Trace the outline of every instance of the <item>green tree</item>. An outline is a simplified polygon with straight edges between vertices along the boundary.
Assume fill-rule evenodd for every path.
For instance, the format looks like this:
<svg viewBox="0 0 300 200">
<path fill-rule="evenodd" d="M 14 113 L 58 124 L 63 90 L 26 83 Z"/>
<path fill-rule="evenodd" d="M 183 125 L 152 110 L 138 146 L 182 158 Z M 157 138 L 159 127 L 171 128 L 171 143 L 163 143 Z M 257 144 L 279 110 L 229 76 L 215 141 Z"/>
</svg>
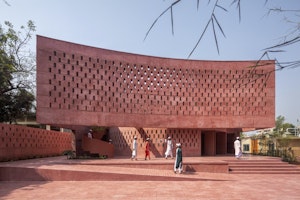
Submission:
<svg viewBox="0 0 300 200">
<path fill-rule="evenodd" d="M 276 118 L 275 125 L 276 125 L 275 129 L 275 132 L 279 135 L 281 135 L 287 131 L 287 128 L 292 128 L 296 127 L 294 125 L 289 123 L 285 123 L 285 117 L 280 115 Z"/>
<path fill-rule="evenodd" d="M 281 131 L 283 130 L 281 130 L 285 120 L 285 117 L 280 115 L 276 118 L 275 125 L 276 126 L 275 129 L 277 132 Z"/>
<path fill-rule="evenodd" d="M 0 25 L 0 114 L 0 122 L 15 122 L 19 118 L 29 113 L 33 108 L 35 85 L 35 61 L 33 53 L 26 49 L 29 42 L 35 29 L 35 25 L 32 21 L 28 21 L 27 26 L 21 26 L 21 31 L 15 31 L 13 25 L 7 21 L 5 23 L 6 29 Z"/>
</svg>

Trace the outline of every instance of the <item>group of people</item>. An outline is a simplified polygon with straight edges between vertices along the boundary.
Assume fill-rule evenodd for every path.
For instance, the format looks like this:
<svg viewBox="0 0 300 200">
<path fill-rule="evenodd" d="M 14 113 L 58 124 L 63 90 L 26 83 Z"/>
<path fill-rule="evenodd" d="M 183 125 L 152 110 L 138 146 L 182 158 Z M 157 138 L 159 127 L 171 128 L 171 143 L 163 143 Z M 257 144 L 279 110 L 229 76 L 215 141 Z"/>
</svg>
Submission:
<svg viewBox="0 0 300 200">
<path fill-rule="evenodd" d="M 174 165 L 174 173 L 178 173 L 176 172 L 182 173 L 183 169 L 182 158 L 182 152 L 181 145 L 180 143 L 176 143 L 176 153 Z M 173 159 L 173 143 L 170 136 L 169 136 L 165 142 L 167 146 L 165 154 L 165 159 L 169 159 L 167 158 L 170 157 Z M 238 160 L 242 155 L 242 153 L 240 139 L 238 136 L 234 142 L 235 156 Z M 138 146 L 137 142 L 137 138 L 135 135 L 133 142 L 132 151 L 132 155 L 131 160 L 137 160 L 137 150 Z M 146 139 L 145 150 L 145 160 L 149 159 L 150 161 L 150 142 L 149 144 L 150 139 L 148 138 Z"/>
<path fill-rule="evenodd" d="M 176 145 L 176 153 L 174 165 L 174 173 L 178 173 L 176 172 L 182 173 L 183 169 L 182 162 L 182 152 L 181 145 L 182 144 L 178 143 Z M 165 154 L 165 159 L 166 159 L 170 156 L 173 160 L 173 152 L 172 154 L 173 145 L 172 141 L 170 135 L 166 141 L 167 146 Z M 135 135 L 134 138 L 132 145 L 132 153 L 131 160 L 137 160 L 137 149 L 138 147 L 137 138 Z M 149 159 L 150 161 L 150 142 L 149 144 L 150 138 L 148 138 L 146 139 L 145 150 L 145 160 Z"/>
</svg>

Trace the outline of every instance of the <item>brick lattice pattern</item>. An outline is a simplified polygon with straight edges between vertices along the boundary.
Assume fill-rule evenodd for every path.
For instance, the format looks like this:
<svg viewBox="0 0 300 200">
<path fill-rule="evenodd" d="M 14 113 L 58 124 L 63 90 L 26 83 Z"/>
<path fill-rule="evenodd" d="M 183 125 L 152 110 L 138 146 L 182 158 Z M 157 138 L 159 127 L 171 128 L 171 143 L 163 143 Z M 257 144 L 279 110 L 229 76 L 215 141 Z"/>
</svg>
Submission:
<svg viewBox="0 0 300 200">
<path fill-rule="evenodd" d="M 79 45 L 38 36 L 37 45 L 37 85 L 38 121 L 42 123 L 111 126 L 149 127 L 190 128 L 252 128 L 273 127 L 275 117 L 275 78 L 273 61 L 262 61 L 258 64 L 264 65 L 254 68 L 257 62 L 245 61 L 223 62 L 168 59 L 124 53 Z"/>
<path fill-rule="evenodd" d="M 53 131 L 43 130 L 45 129 L 34 128 L 18 125 L 4 124 L 0 124 L 0 161 L 4 161 L 42 157 L 62 155 L 63 152 L 67 150 L 72 150 L 72 137 L 71 133 Z"/>
<path fill-rule="evenodd" d="M 173 147 L 173 155 L 175 155 L 176 143 L 181 143 L 184 150 L 183 155 L 194 156 L 198 156 L 201 152 L 200 148 L 201 140 L 200 136 L 202 131 L 199 129 L 177 129 L 155 128 L 139 128 L 139 129 L 127 127 L 114 127 L 110 129 L 110 135 L 114 145 L 116 155 L 127 156 L 131 154 L 132 145 L 134 136 L 137 136 L 138 150 L 138 154 L 142 156 L 144 155 L 145 143 L 147 138 L 150 137 L 151 153 L 154 157 L 163 157 L 166 150 L 166 139 L 170 136 L 172 139 Z"/>
</svg>

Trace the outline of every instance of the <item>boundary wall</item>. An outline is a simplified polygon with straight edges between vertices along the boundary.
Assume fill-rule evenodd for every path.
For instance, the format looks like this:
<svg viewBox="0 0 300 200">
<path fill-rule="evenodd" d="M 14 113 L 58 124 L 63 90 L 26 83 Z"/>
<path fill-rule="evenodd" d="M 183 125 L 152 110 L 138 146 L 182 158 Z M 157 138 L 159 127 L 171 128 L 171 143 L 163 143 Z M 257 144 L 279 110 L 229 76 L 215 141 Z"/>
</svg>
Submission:
<svg viewBox="0 0 300 200">
<path fill-rule="evenodd" d="M 62 155 L 63 151 L 72 150 L 72 133 L 53 131 L 36 128 L 34 128 L 18 125 L 4 124 L 0 124 L 0 161 L 6 161 L 24 159 Z"/>
</svg>

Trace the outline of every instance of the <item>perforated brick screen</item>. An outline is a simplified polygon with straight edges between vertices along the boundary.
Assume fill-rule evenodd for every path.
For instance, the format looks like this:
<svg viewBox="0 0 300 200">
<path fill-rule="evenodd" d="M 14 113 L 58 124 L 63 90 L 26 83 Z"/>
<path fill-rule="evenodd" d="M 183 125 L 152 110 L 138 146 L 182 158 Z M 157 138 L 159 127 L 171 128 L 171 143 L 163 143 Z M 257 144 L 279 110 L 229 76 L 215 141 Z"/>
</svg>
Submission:
<svg viewBox="0 0 300 200">
<path fill-rule="evenodd" d="M 95 125 L 108 126 L 188 128 L 252 128 L 273 127 L 275 117 L 275 73 L 269 73 L 275 69 L 273 61 L 261 61 L 259 64 L 264 66 L 253 67 L 257 63 L 253 61 L 237 61 L 231 62 L 184 60 L 144 56 L 101 49 L 56 40 L 38 36 L 37 41 L 37 89 L 38 121 L 42 123 L 53 124 Z"/>
<path fill-rule="evenodd" d="M 54 156 L 62 155 L 64 151 L 69 150 L 73 150 L 71 145 L 72 141 L 72 137 L 71 133 L 52 131 L 42 129 L 27 127 L 19 125 L 4 124 L 0 124 L 0 161 L 33 158 L 37 157 Z"/>
</svg>

